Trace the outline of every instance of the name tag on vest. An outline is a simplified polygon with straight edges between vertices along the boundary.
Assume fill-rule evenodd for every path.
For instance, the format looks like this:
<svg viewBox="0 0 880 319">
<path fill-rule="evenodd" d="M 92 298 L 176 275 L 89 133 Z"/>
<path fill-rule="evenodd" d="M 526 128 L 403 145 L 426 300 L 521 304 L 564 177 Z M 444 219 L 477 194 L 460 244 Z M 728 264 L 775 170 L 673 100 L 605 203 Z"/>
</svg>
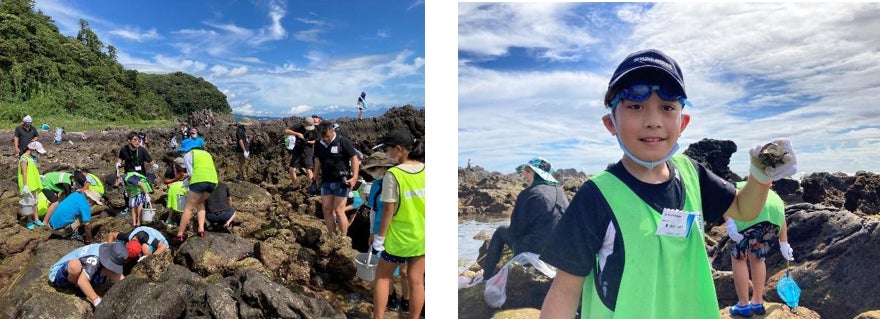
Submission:
<svg viewBox="0 0 880 319">
<path fill-rule="evenodd" d="M 701 214 L 694 212 L 687 212 L 669 208 L 663 210 L 662 215 L 657 227 L 656 235 L 662 236 L 687 237 L 691 229 L 692 224 L 697 223 L 698 227 L 702 227 L 702 218 Z"/>
<path fill-rule="evenodd" d="M 336 146 L 332 146 L 330 149 L 330 153 L 334 154 L 338 154 L 339 153 L 338 151 L 338 147 Z"/>
</svg>

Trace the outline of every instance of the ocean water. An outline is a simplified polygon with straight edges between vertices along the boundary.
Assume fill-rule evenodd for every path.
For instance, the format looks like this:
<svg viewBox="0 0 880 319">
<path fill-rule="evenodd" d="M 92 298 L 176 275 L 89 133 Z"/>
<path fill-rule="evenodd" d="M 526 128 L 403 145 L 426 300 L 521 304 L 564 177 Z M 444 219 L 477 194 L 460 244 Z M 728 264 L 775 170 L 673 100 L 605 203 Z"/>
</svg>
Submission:
<svg viewBox="0 0 880 319">
<path fill-rule="evenodd" d="M 459 268 L 459 272 L 463 271 L 475 262 L 480 248 L 484 241 L 483 239 L 478 240 L 473 237 L 483 232 L 490 235 L 494 232 L 497 226 L 505 224 L 509 224 L 509 219 L 500 219 L 498 220 L 465 220 L 459 222 L 458 244 Z"/>
</svg>

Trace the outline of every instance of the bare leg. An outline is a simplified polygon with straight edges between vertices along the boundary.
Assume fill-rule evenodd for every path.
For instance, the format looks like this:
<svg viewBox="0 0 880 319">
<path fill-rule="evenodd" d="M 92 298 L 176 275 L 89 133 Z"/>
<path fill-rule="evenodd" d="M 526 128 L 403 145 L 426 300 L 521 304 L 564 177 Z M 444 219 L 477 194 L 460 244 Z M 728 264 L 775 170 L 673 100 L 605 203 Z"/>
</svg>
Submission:
<svg viewBox="0 0 880 319">
<path fill-rule="evenodd" d="M 201 199 L 198 206 L 197 221 L 198 219 L 198 230 L 199 234 L 204 232 L 205 217 L 206 212 L 204 204 L 205 200 L 210 196 L 210 193 L 205 192 L 205 193 L 200 194 Z"/>
<path fill-rule="evenodd" d="M 380 319 L 384 318 L 385 311 L 389 297 L 391 281 L 393 275 L 394 269 L 398 267 L 400 264 L 389 262 L 383 259 L 379 259 L 378 266 L 376 270 L 373 293 L 374 311 L 373 318 Z"/>
<path fill-rule="evenodd" d="M 413 257 L 408 260 L 407 275 L 407 280 L 409 288 L 409 295 L 410 299 L 409 308 L 409 313 L 408 318 L 413 319 L 418 319 L 425 302 L 425 286 L 424 282 L 425 270 L 425 255 L 417 257 Z"/>
<path fill-rule="evenodd" d="M 183 236 L 184 233 L 193 214 L 193 210 L 197 210 L 199 207 L 199 201 L 201 198 L 201 193 L 197 193 L 191 192 L 189 196 L 187 196 L 187 202 L 182 215 L 178 229 L 177 236 Z"/>
<path fill-rule="evenodd" d="M 734 278 L 734 283 L 737 295 L 739 301 L 739 305 L 746 305 L 748 301 L 749 291 L 749 278 L 748 265 L 746 260 L 740 260 L 732 257 L 732 267 Z"/>
<path fill-rule="evenodd" d="M 336 217 L 340 234 L 346 237 L 349 224 L 347 217 L 345 213 L 345 206 L 347 199 L 346 197 L 339 197 L 333 196 L 334 214 Z"/>
<path fill-rule="evenodd" d="M 321 195 L 322 205 L 322 211 L 325 224 L 328 230 L 331 234 L 335 234 L 334 207 L 333 208 L 334 200 L 335 196 L 331 195 Z"/>
<path fill-rule="evenodd" d="M 296 174 L 296 168 L 294 167 L 288 167 L 288 170 L 290 175 L 291 183 L 294 187 L 299 184 L 298 183 L 298 182 Z"/>
<path fill-rule="evenodd" d="M 763 295 L 765 286 L 766 276 L 766 266 L 765 261 L 758 258 L 753 254 L 749 253 L 749 264 L 751 271 L 753 291 L 753 296 L 751 300 L 753 304 L 759 304 L 763 303 Z"/>
</svg>

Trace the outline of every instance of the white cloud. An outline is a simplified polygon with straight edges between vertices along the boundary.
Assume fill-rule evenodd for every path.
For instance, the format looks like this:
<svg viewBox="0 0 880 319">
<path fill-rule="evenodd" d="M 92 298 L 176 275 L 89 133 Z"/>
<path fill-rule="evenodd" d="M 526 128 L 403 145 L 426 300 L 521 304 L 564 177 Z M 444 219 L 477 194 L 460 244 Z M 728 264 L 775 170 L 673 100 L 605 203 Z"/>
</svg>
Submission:
<svg viewBox="0 0 880 319">
<path fill-rule="evenodd" d="M 156 30 L 153 28 L 143 32 L 137 28 L 127 28 L 125 29 L 119 29 L 110 31 L 109 33 L 116 36 L 129 40 L 136 41 L 140 42 L 141 41 L 160 39 L 161 37 Z"/>
<path fill-rule="evenodd" d="M 386 30 L 378 30 L 377 32 L 377 36 L 380 38 L 388 38 L 390 37 L 390 33 Z"/>
<path fill-rule="evenodd" d="M 313 108 L 311 105 L 302 104 L 300 105 L 294 106 L 289 109 L 289 114 L 292 115 L 305 115 L 310 112 L 312 112 Z"/>
<path fill-rule="evenodd" d="M 464 166 L 469 157 L 478 165 L 511 173 L 516 163 L 538 155 L 546 156 L 558 168 L 572 167 L 594 173 L 621 156 L 615 140 L 602 127 L 598 117 L 605 112 L 600 102 L 611 71 L 629 52 L 646 48 L 658 48 L 675 58 L 682 67 L 690 100 L 695 106 L 684 110 L 692 115 L 692 122 L 679 140 L 683 148 L 703 138 L 734 140 L 740 149 L 731 159 L 731 169 L 743 176 L 748 168 L 746 149 L 779 136 L 791 137 L 798 155 L 800 170 L 810 172 L 866 169 L 880 172 L 878 145 L 880 109 L 861 106 L 880 94 L 880 14 L 880 3 L 817 4 L 808 6 L 790 3 L 704 3 L 698 4 L 656 3 L 652 5 L 622 4 L 611 16 L 587 17 L 594 20 L 609 19 L 614 37 L 600 36 L 600 42 L 586 45 L 608 51 L 594 57 L 603 67 L 574 67 L 572 71 L 495 71 L 471 67 L 472 63 L 459 62 L 459 165 Z M 471 5 L 460 4 L 460 21 L 481 21 L 492 24 L 459 33 L 460 43 L 465 42 L 474 52 L 502 56 L 507 48 L 528 43 L 517 39 L 516 27 L 494 25 L 504 23 Z M 560 12 L 543 16 L 550 21 L 534 21 L 539 26 L 563 20 Z M 551 39 L 561 47 L 566 39 Z M 462 12 L 476 15 L 462 19 Z M 626 21 L 633 22 L 624 34 Z M 554 4 L 542 12 L 553 12 Z M 522 12 L 522 8 L 503 12 Z"/>
</svg>

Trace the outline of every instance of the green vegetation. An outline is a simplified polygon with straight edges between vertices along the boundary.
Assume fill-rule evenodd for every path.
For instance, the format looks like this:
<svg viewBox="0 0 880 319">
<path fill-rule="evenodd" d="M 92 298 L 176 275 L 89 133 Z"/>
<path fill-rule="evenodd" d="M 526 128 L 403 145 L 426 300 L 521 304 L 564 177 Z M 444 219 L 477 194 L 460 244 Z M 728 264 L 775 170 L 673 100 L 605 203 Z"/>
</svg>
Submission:
<svg viewBox="0 0 880 319">
<path fill-rule="evenodd" d="M 1 0 L 0 5 L 0 129 L 10 129 L 20 124 L 22 117 L 28 113 L 33 117 L 36 127 L 46 122 L 53 126 L 63 126 L 69 130 L 76 130 L 122 126 L 134 128 L 141 127 L 175 125 L 178 116 L 186 117 L 192 111 L 206 109 L 222 114 L 230 114 L 231 110 L 224 94 L 208 81 L 180 72 L 162 75 L 140 73 L 135 70 L 126 70 L 116 60 L 116 48 L 111 45 L 106 48 L 85 20 L 80 20 L 80 30 L 75 38 L 62 35 L 49 16 L 34 11 L 34 0 Z"/>
</svg>

